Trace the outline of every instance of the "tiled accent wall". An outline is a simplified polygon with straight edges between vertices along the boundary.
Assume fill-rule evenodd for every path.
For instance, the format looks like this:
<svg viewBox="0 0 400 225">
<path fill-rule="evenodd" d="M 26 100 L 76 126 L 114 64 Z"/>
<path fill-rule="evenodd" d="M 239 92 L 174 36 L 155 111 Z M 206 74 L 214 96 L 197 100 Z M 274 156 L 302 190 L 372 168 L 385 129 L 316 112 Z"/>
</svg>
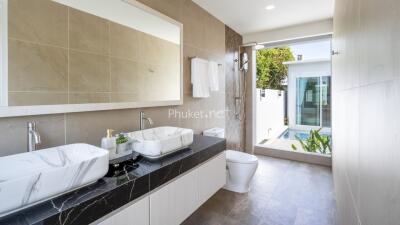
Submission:
<svg viewBox="0 0 400 225">
<path fill-rule="evenodd" d="M 136 30 L 49 0 L 10 0 L 9 5 L 9 106 L 26 105 L 41 105 L 60 104 L 146 101 L 175 100 L 179 99 L 180 69 L 180 46 Z"/>
<path fill-rule="evenodd" d="M 225 71 L 220 72 L 220 91 L 212 93 L 211 98 L 199 99 L 191 98 L 190 67 L 189 57 L 196 56 L 215 61 L 221 64 L 225 64 L 225 25 L 190 0 L 139 0 L 144 4 L 174 19 L 183 23 L 184 27 L 183 65 L 184 69 L 184 104 L 176 107 L 160 107 L 137 109 L 117 110 L 63 114 L 7 118 L 0 118 L 0 155 L 8 155 L 26 151 L 26 121 L 37 121 L 39 129 L 42 135 L 43 143 L 40 147 L 44 148 L 64 144 L 82 142 L 98 145 L 107 128 L 112 128 L 118 131 L 130 131 L 139 129 L 139 112 L 143 111 L 156 122 L 154 126 L 170 125 L 191 128 L 198 134 L 203 130 L 214 127 L 220 127 L 225 128 L 225 115 L 216 115 L 199 118 L 190 118 L 186 112 L 202 111 L 213 114 L 212 112 L 225 112 Z M 50 40 L 64 41 L 50 36 Z M 176 114 L 175 110 L 183 113 L 182 115 Z M 36 3 L 48 0 L 35 0 Z"/>
<path fill-rule="evenodd" d="M 243 103 L 242 107 L 237 109 L 241 114 L 238 118 L 236 115 L 235 110 L 235 97 L 240 96 L 244 96 L 244 84 L 245 80 L 243 71 L 239 71 L 238 61 L 234 61 L 239 58 L 239 49 L 242 42 L 242 36 L 227 26 L 225 28 L 225 39 L 226 54 L 225 58 L 226 72 L 226 106 L 228 110 L 226 116 L 226 130 L 225 134 L 227 139 L 227 148 L 235 150 L 244 151 L 245 143 L 245 121 Z"/>
</svg>

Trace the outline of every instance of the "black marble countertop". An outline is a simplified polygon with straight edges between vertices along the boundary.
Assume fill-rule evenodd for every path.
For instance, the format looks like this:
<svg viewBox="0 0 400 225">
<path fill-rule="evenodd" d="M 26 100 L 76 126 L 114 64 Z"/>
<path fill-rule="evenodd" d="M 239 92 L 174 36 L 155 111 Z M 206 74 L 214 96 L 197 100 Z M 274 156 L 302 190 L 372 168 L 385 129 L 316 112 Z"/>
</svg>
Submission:
<svg viewBox="0 0 400 225">
<path fill-rule="evenodd" d="M 131 171 L 127 171 L 118 176 L 104 177 L 97 182 L 79 189 L 17 212 L 0 219 L 0 225 L 86 225 L 91 223 L 130 202 L 146 194 L 170 180 L 191 169 L 220 153 L 226 149 L 226 141 L 224 139 L 194 135 L 194 143 L 188 148 L 156 161 L 149 161 L 141 157 L 137 162 L 138 167 Z"/>
</svg>

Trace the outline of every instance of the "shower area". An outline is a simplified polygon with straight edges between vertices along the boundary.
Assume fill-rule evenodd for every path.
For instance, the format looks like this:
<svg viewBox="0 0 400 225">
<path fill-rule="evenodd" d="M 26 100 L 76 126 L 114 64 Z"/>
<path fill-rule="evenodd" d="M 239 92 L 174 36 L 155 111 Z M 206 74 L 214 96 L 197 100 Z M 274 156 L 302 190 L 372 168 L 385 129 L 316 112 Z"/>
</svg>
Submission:
<svg viewBox="0 0 400 225">
<path fill-rule="evenodd" d="M 247 108 L 251 106 L 251 98 L 249 99 L 250 95 L 245 94 L 252 90 L 251 82 L 248 81 L 251 76 L 250 50 L 261 46 L 256 43 L 249 43 L 243 44 L 242 36 L 240 35 L 230 28 L 226 26 L 225 29 L 225 47 L 226 51 L 225 58 L 225 71 L 226 77 L 225 81 L 226 107 L 226 119 L 225 123 L 226 129 L 225 128 L 227 143 L 227 148 L 230 149 L 242 151 L 246 151 L 252 153 L 251 140 L 247 140 L 249 130 L 245 128 L 249 118 Z"/>
<path fill-rule="evenodd" d="M 244 110 L 245 100 L 244 94 L 245 86 L 244 77 L 241 76 L 242 72 L 239 67 L 239 56 L 243 50 L 240 46 L 242 45 L 242 36 L 227 26 L 225 28 L 225 50 L 226 48 L 225 57 L 225 100 L 226 104 L 225 123 L 225 135 L 227 142 L 227 148 L 229 149 L 243 151 L 245 148 L 245 137 L 246 133 L 245 128 L 245 114 Z"/>
</svg>

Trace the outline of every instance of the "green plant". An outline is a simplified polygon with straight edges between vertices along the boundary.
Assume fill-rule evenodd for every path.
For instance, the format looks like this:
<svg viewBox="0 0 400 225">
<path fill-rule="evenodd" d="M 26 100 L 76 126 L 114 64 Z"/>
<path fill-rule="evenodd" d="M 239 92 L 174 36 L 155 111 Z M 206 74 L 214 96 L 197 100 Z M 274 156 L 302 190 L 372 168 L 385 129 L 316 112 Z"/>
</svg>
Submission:
<svg viewBox="0 0 400 225">
<path fill-rule="evenodd" d="M 123 134 L 119 134 L 116 140 L 116 143 L 119 144 L 123 144 L 128 142 L 129 141 L 128 137 L 124 136 Z"/>
<path fill-rule="evenodd" d="M 264 89 L 272 89 L 283 90 L 284 88 L 282 82 L 287 78 L 288 72 L 287 66 L 283 65 L 283 62 L 288 61 L 293 61 L 294 57 L 289 47 L 280 47 L 276 48 L 273 48 L 258 50 L 256 54 L 257 74 L 257 80 L 256 82 L 257 88 Z"/>
<path fill-rule="evenodd" d="M 331 140 L 329 136 L 324 136 L 320 134 L 320 132 L 322 128 L 321 128 L 317 130 L 311 130 L 310 133 L 309 137 L 304 141 L 300 139 L 297 135 L 295 136 L 304 150 L 303 151 L 316 153 L 317 152 L 324 154 L 331 154 L 332 151 L 331 146 Z M 297 150 L 297 148 L 293 143 L 292 146 L 291 146 L 293 150 Z"/>
</svg>

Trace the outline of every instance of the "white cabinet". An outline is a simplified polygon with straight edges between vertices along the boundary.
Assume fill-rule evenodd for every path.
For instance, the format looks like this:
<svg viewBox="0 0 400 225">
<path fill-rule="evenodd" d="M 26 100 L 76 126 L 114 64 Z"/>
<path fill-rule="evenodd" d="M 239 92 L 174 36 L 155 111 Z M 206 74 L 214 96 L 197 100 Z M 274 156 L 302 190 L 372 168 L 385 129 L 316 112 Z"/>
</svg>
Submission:
<svg viewBox="0 0 400 225">
<path fill-rule="evenodd" d="M 197 179 L 198 175 L 198 170 L 193 170 L 193 171 L 176 180 L 174 184 L 175 196 L 175 200 L 176 204 L 175 209 L 176 221 L 180 224 L 196 210 L 200 205 L 198 199 L 198 183 Z"/>
<path fill-rule="evenodd" d="M 224 152 L 213 159 L 202 165 L 200 167 L 198 170 L 198 187 L 199 205 L 201 205 L 205 202 L 221 188 L 225 185 L 226 181 L 226 161 L 225 152 Z"/>
<path fill-rule="evenodd" d="M 170 183 L 150 195 L 150 224 L 155 225 L 175 225 L 176 221 L 174 211 L 175 203 L 175 199 L 173 187 L 173 183 Z"/>
<path fill-rule="evenodd" d="M 221 154 L 208 161 L 170 183 L 162 187 L 150 195 L 150 225 L 176 225 L 181 223 L 195 211 L 199 207 L 221 188 L 225 185 L 226 177 L 226 164 L 225 153 L 221 153 Z"/>
<path fill-rule="evenodd" d="M 149 198 L 147 195 L 146 197 L 127 207 L 118 212 L 99 223 L 92 223 L 92 225 L 144 225 L 148 225 L 150 224 L 149 219 L 150 218 L 149 213 Z"/>
<path fill-rule="evenodd" d="M 150 225 L 176 225 L 182 222 L 195 211 L 198 207 L 197 175 L 197 170 L 193 170 L 185 175 L 162 187 L 158 190 L 150 195 Z"/>
<path fill-rule="evenodd" d="M 177 225 L 181 223 L 187 218 L 225 184 L 226 178 L 226 167 L 225 152 L 211 159 L 158 189 L 149 195 L 116 213 L 113 213 L 98 221 L 90 225 Z"/>
</svg>

